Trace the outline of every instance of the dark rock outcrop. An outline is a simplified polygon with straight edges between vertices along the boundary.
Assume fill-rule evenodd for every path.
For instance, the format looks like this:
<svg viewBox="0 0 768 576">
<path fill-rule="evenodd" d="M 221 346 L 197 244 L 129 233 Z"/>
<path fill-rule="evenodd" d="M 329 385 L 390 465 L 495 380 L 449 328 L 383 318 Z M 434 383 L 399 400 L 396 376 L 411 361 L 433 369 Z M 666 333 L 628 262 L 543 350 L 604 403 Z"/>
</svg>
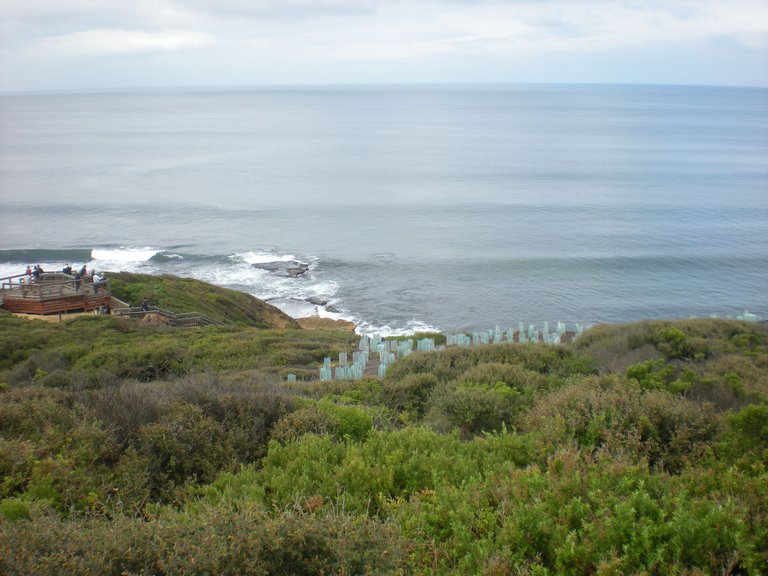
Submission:
<svg viewBox="0 0 768 576">
<path fill-rule="evenodd" d="M 293 260 L 288 261 L 278 261 L 258 263 L 251 264 L 255 267 L 266 270 L 280 276 L 295 278 L 300 276 L 307 272 L 309 268 L 308 264 Z"/>
</svg>

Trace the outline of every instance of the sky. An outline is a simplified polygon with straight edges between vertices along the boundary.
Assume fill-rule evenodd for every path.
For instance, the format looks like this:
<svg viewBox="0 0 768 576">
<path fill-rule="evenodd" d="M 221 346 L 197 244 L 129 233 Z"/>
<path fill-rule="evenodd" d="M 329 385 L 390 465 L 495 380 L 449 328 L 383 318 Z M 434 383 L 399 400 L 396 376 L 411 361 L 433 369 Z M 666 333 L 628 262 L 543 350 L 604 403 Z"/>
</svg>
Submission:
<svg viewBox="0 0 768 576">
<path fill-rule="evenodd" d="M 0 91 L 61 91 L 156 87 L 435 83 L 627 83 L 768 86 L 768 0 L 125 0 L 0 0 Z"/>
</svg>

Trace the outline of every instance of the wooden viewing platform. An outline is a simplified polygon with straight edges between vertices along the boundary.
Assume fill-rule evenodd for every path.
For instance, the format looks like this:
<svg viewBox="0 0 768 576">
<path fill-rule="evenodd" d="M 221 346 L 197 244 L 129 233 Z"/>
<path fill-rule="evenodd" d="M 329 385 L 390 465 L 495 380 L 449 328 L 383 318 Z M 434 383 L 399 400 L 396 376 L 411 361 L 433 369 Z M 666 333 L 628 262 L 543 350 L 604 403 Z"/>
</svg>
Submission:
<svg viewBox="0 0 768 576">
<path fill-rule="evenodd" d="M 36 282 L 28 282 L 29 277 L 24 274 L 0 279 L 0 307 L 14 313 L 41 315 L 98 310 L 103 305 L 112 307 L 112 301 L 109 282 L 93 283 L 90 278 L 78 279 L 62 272 L 44 272 Z"/>
</svg>

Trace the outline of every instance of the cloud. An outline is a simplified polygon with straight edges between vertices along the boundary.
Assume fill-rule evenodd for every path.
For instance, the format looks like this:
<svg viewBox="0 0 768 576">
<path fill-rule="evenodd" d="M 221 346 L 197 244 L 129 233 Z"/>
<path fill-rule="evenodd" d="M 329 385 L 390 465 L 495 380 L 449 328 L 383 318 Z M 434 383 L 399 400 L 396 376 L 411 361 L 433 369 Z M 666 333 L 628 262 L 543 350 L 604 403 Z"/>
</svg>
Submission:
<svg viewBox="0 0 768 576">
<path fill-rule="evenodd" d="M 350 15 L 343 19 L 313 19 L 293 22 L 287 27 L 261 22 L 256 35 L 244 35 L 243 39 L 269 37 L 274 50 L 282 54 L 293 54 L 295 58 L 354 60 L 416 60 L 438 54 L 454 54 L 458 56 L 524 56 L 533 54 L 613 51 L 626 49 L 657 51 L 660 47 L 689 46 L 726 38 L 748 50 L 760 50 L 768 31 L 768 6 L 746 0 L 737 9 L 718 0 L 625 2 L 604 0 L 565 0 L 504 2 L 497 0 L 436 0 L 416 3 L 403 0 L 378 4 L 375 15 L 365 13 Z"/>
<path fill-rule="evenodd" d="M 377 3 L 373 0 L 221 0 L 214 2 L 210 0 L 175 0 L 174 4 L 180 8 L 209 16 L 220 15 L 262 19 L 267 18 L 287 18 L 304 19 L 322 16 L 329 17 L 341 17 L 359 15 L 369 15 L 375 13 Z"/>
<path fill-rule="evenodd" d="M 174 51 L 210 45 L 216 41 L 208 34 L 192 31 L 170 31 L 150 32 L 114 29 L 96 29 L 45 38 L 36 47 L 37 51 L 48 55 L 80 56 L 131 54 Z"/>
<path fill-rule="evenodd" d="M 73 63 L 79 58 L 107 60 L 119 54 L 125 63 L 129 57 L 150 54 L 174 53 L 179 75 L 185 65 L 199 72 L 204 84 L 201 56 L 212 71 L 244 69 L 243 82 L 252 82 L 253 70 L 275 69 L 278 62 L 301 82 L 301 69 L 314 78 L 313 65 L 364 67 L 374 77 L 377 66 L 390 72 L 398 65 L 411 70 L 440 62 L 468 62 L 467 66 L 481 66 L 485 63 L 559 58 L 566 60 L 575 54 L 595 60 L 595 66 L 622 53 L 659 55 L 663 52 L 708 55 L 725 46 L 735 54 L 741 51 L 758 65 L 768 49 L 768 3 L 761 0 L 527 0 L 56 0 L 0 0 L 0 58 L 33 75 L 36 65 L 49 70 L 63 56 Z M 0 69 L 0 83 L 11 74 Z M 399 81 L 390 75 L 382 81 Z"/>
<path fill-rule="evenodd" d="M 311 43 L 320 39 L 328 57 L 337 57 L 347 50 L 350 58 L 359 59 L 362 53 L 384 58 L 418 58 L 425 54 L 464 50 L 500 53 L 541 50 L 604 50 L 618 47 L 705 41 L 715 38 L 728 38 L 747 49 L 764 50 L 768 33 L 768 3 L 755 0 L 612 0 L 422 0 L 132 0 L 0 0 L 4 17 L 3 44 L 87 46 L 95 45 L 124 46 L 129 52 L 166 47 L 196 47 L 204 38 L 225 40 L 274 38 L 283 48 L 294 44 L 298 56 L 316 50 Z M 113 30 L 119 39 L 112 43 L 106 41 Z"/>
</svg>

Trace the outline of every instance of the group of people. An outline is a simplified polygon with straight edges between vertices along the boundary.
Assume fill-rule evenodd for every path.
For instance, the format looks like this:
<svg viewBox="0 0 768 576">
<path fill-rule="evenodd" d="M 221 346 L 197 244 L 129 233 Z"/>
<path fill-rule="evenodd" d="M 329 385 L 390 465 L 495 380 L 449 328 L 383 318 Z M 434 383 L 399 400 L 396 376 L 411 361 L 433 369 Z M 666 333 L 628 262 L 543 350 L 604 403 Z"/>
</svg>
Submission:
<svg viewBox="0 0 768 576">
<path fill-rule="evenodd" d="M 70 263 L 68 263 L 62 268 L 62 273 L 69 276 L 74 276 L 74 281 L 73 286 L 76 291 L 80 291 L 82 282 L 88 282 L 89 275 L 93 286 L 94 293 L 98 293 L 99 289 L 103 287 L 106 281 L 104 276 L 94 270 L 89 274 L 85 263 L 78 271 L 74 271 Z M 29 285 L 33 283 L 38 283 L 40 280 L 44 271 L 41 265 L 35 265 L 33 269 L 30 265 L 27 265 L 24 275 L 20 280 L 21 284 Z"/>
<path fill-rule="evenodd" d="M 28 264 L 23 276 L 20 281 L 23 285 L 24 283 L 28 284 L 35 283 L 39 282 L 42 275 L 44 271 L 41 265 L 35 265 L 33 269 Z"/>
<path fill-rule="evenodd" d="M 74 276 L 74 287 L 76 291 L 79 291 L 81 286 L 82 281 L 87 278 L 88 272 L 85 264 L 79 269 L 81 270 L 73 272 L 73 268 L 68 262 L 62 270 L 63 273 L 67 275 Z"/>
<path fill-rule="evenodd" d="M 81 267 L 79 271 L 74 272 L 71 266 L 68 262 L 61 272 L 67 275 L 74 276 L 75 282 L 74 284 L 76 292 L 80 290 L 82 280 L 87 282 L 88 274 L 87 268 L 85 264 Z M 90 275 L 94 293 L 98 293 L 99 289 L 103 286 L 106 281 L 103 275 L 94 270 L 92 270 Z"/>
</svg>

